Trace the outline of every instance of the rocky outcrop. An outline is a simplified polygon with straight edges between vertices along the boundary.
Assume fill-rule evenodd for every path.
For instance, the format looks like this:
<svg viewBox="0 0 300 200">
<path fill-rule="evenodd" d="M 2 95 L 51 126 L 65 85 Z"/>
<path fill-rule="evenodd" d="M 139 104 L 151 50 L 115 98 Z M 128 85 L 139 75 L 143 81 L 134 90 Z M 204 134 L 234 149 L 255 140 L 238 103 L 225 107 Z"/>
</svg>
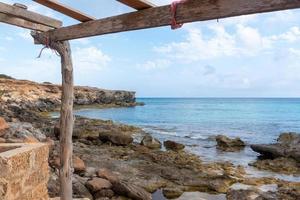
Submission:
<svg viewBox="0 0 300 200">
<path fill-rule="evenodd" d="M 103 143 L 108 143 L 116 145 L 125 146 L 131 144 L 133 141 L 133 135 L 138 134 L 144 134 L 144 131 L 140 128 L 132 126 L 114 123 L 110 120 L 97 120 L 84 118 L 78 116 L 75 121 L 73 135 L 73 139 L 77 141 L 77 140 L 87 145 L 99 145 Z M 58 120 L 53 128 L 53 130 L 50 134 L 57 139 L 59 139 L 60 133 L 60 129 Z"/>
<path fill-rule="evenodd" d="M 141 142 L 141 145 L 145 146 L 151 149 L 160 149 L 162 145 L 160 141 L 158 139 L 154 138 L 150 135 L 145 135 L 147 136 L 144 136 Z"/>
<path fill-rule="evenodd" d="M 251 145 L 252 150 L 259 153 L 265 157 L 266 158 L 270 158 L 272 159 L 280 157 L 292 158 L 299 162 L 300 162 L 300 134 L 294 133 L 284 133 L 279 136 L 277 143 L 273 144 L 263 144 Z"/>
<path fill-rule="evenodd" d="M 291 183 L 283 182 L 283 183 L 264 185 L 258 187 L 247 185 L 245 185 L 241 184 L 243 188 L 238 189 L 232 188 L 227 192 L 226 196 L 227 200 L 296 200 L 300 199 L 300 190 L 299 183 Z"/>
<path fill-rule="evenodd" d="M 27 110 L 48 111 L 52 111 L 60 107 L 61 99 L 61 86 L 49 83 L 45 83 L 41 84 L 29 81 L 21 80 L 6 79 L 0 78 L 0 102 L 8 106 L 17 107 Z M 89 87 L 75 87 L 74 98 L 74 105 L 81 106 L 98 106 L 102 107 L 115 106 L 134 106 L 138 104 L 135 101 L 135 92 L 125 91 L 118 91 L 106 90 L 97 88 Z"/>
<path fill-rule="evenodd" d="M 114 183 L 119 182 L 119 178 L 113 173 L 109 170 L 105 168 L 101 168 L 103 169 L 99 169 L 96 174 L 98 174 L 96 175 L 100 178 L 103 178 L 110 181 L 112 183 Z"/>
<path fill-rule="evenodd" d="M 164 188 L 162 192 L 163 192 L 164 197 L 169 198 L 167 199 L 172 199 L 180 197 L 183 193 L 183 191 L 181 189 L 177 188 Z"/>
<path fill-rule="evenodd" d="M 173 141 L 167 140 L 168 141 L 164 141 L 164 145 L 167 150 L 179 151 L 184 149 L 185 147 L 184 145 Z"/>
<path fill-rule="evenodd" d="M 249 164 L 250 165 L 262 170 L 268 170 L 279 173 L 291 175 L 299 175 L 300 173 L 300 163 L 295 160 L 290 158 L 280 157 L 281 158 L 272 159 L 268 159 L 258 160 L 254 162 Z"/>
<path fill-rule="evenodd" d="M 25 122 L 10 122 L 9 124 L 8 122 L 9 128 L 10 129 L 5 129 L 2 133 L 2 137 L 8 141 L 6 142 L 15 143 L 22 143 L 27 141 L 27 143 L 32 143 L 28 141 L 31 141 L 36 140 L 41 142 L 45 142 L 46 140 L 46 136 L 38 129 L 34 127 L 33 126 L 32 124 Z"/>
<path fill-rule="evenodd" d="M 262 158 L 254 162 L 249 164 L 259 169 L 268 170 L 278 173 L 300 175 L 300 134 L 294 133 L 283 133 L 277 138 L 277 143 L 273 144 L 263 144 L 251 145 L 252 150 L 256 151 L 262 155 Z"/>
<path fill-rule="evenodd" d="M 112 188 L 112 185 L 108 180 L 100 178 L 94 178 L 91 180 L 87 181 L 86 185 L 89 190 L 94 193 L 101 191 L 103 189 L 108 189 Z"/>
<path fill-rule="evenodd" d="M 133 141 L 133 137 L 130 135 L 125 134 L 121 132 L 101 132 L 99 135 L 99 139 L 103 142 L 109 142 L 113 144 L 118 145 L 125 146 L 131 144 Z"/>
<path fill-rule="evenodd" d="M 134 200 L 152 200 L 151 194 L 139 186 L 135 185 L 136 184 L 129 183 L 126 181 L 121 181 L 114 183 L 113 188 L 113 189 L 117 194 L 125 196 L 130 198 Z"/>
<path fill-rule="evenodd" d="M 238 151 L 245 147 L 245 143 L 239 138 L 236 138 L 232 139 L 226 136 L 222 135 L 218 135 L 216 138 L 217 146 L 217 148 L 223 151 L 227 151 L 229 152 L 234 151 Z"/>
</svg>

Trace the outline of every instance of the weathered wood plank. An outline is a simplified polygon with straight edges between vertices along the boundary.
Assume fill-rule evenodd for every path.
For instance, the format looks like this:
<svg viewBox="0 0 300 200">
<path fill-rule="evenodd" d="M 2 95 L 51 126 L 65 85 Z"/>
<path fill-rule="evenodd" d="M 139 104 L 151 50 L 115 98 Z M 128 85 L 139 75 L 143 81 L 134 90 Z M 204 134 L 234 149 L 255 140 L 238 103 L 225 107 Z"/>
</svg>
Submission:
<svg viewBox="0 0 300 200">
<path fill-rule="evenodd" d="M 156 6 L 152 3 L 146 0 L 116 0 L 124 4 L 137 10 L 141 10 L 151 8 Z"/>
<path fill-rule="evenodd" d="M 73 150 L 72 137 L 74 120 L 73 111 L 73 99 L 74 93 L 73 72 L 73 68 L 70 45 L 68 41 L 60 42 L 51 42 L 47 45 L 51 48 L 56 50 L 61 56 L 62 85 L 62 99 L 60 117 L 60 162 L 61 164 L 59 172 L 60 172 L 60 190 L 61 200 L 72 200 L 72 158 Z M 32 32 L 31 36 L 32 35 L 35 41 L 40 44 L 46 45 L 47 38 L 43 35 L 36 32 Z"/>
<path fill-rule="evenodd" d="M 71 50 L 69 42 L 63 41 L 63 50 L 64 51 L 60 52 L 61 58 L 62 83 L 62 102 L 60 116 L 61 114 L 60 121 L 60 133 L 61 131 L 60 140 L 61 158 L 60 179 L 61 191 L 60 190 L 61 200 L 71 200 L 73 195 L 72 188 L 72 162 L 73 146 L 72 139 L 74 119 L 73 114 L 73 98 L 74 94 L 73 73 L 73 67 L 71 54 Z"/>
<path fill-rule="evenodd" d="M 57 11 L 63 14 L 73 18 L 79 21 L 83 22 L 92 21 L 90 20 L 95 20 L 96 18 L 90 16 L 79 11 L 61 3 L 57 1 L 53 0 L 32 0 L 47 7 Z"/>
<path fill-rule="evenodd" d="M 26 28 L 32 30 L 40 31 L 44 32 L 52 29 L 52 27 L 50 27 L 35 23 L 19 18 L 0 13 L 0 22 L 6 23 L 12 25 L 18 26 L 19 27 Z"/>
<path fill-rule="evenodd" d="M 25 9 L 14 6 L 13 6 L 0 2 L 0 13 L 5 14 L 26 20 L 32 22 L 55 28 L 58 28 L 62 26 L 62 22 L 58 20 L 45 16 L 39 14 L 34 12 L 29 11 Z"/>
<path fill-rule="evenodd" d="M 112 33 L 142 29 L 171 25 L 171 19 L 170 6 L 161 6 L 131 13 L 121 15 L 87 22 L 54 30 L 50 30 L 49 33 L 52 40 L 61 41 L 87 37 Z M 187 2 L 178 6 L 177 15 L 177 21 L 180 23 L 184 23 L 224 18 L 229 17 L 250 14 L 268 12 L 289 9 L 300 8 L 300 0 L 253 0 L 249 1 L 243 0 L 190 0 Z"/>
</svg>

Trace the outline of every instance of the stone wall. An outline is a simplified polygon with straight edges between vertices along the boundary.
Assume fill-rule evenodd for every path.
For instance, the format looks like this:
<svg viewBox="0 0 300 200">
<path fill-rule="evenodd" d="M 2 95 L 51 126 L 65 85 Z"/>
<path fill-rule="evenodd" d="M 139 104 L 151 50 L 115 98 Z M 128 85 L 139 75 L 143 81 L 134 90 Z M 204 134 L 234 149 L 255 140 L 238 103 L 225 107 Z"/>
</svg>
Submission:
<svg viewBox="0 0 300 200">
<path fill-rule="evenodd" d="M 0 200 L 48 200 L 47 182 L 49 177 L 48 164 L 48 154 L 49 152 L 48 145 L 40 143 L 36 143 L 32 144 L 0 144 Z"/>
</svg>

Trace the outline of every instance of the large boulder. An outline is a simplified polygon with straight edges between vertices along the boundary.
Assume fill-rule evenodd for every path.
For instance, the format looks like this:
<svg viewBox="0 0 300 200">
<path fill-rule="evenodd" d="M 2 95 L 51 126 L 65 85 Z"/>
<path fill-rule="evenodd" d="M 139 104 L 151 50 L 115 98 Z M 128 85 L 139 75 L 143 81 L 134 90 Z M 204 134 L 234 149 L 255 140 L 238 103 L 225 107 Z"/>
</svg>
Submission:
<svg viewBox="0 0 300 200">
<path fill-rule="evenodd" d="M 72 162 L 73 160 L 73 166 L 75 173 L 81 173 L 86 171 L 86 167 L 84 161 L 82 159 L 77 156 L 73 156 Z M 55 157 L 49 161 L 51 167 L 59 169 L 60 167 L 60 159 L 59 157 Z"/>
<path fill-rule="evenodd" d="M 93 179 L 86 182 L 86 187 L 93 193 L 95 193 L 103 189 L 108 189 L 112 188 L 112 185 L 108 180 L 100 178 L 93 178 Z"/>
<path fill-rule="evenodd" d="M 113 183 L 113 190 L 116 194 L 128 197 L 134 200 L 150 200 L 152 199 L 151 194 L 144 189 L 134 184 L 124 181 L 121 181 Z"/>
<path fill-rule="evenodd" d="M 21 122 L 10 122 L 9 125 L 9 130 L 8 128 L 5 132 L 4 138 L 9 139 L 13 139 L 11 140 L 17 139 L 21 141 L 22 142 L 27 139 L 29 142 L 30 138 L 32 139 L 30 140 L 34 140 L 33 138 L 37 139 L 40 142 L 45 142 L 47 138 L 45 134 L 43 134 L 41 130 L 34 127 L 33 126 L 31 123 Z"/>
<path fill-rule="evenodd" d="M 80 198 L 84 198 L 93 199 L 93 197 L 91 193 L 89 191 L 85 185 L 86 181 L 82 178 L 76 175 L 74 175 L 73 178 L 72 182 L 73 184 L 73 191 L 74 197 Z"/>
<path fill-rule="evenodd" d="M 164 145 L 167 150 L 171 150 L 176 151 L 182 150 L 186 147 L 184 145 L 170 140 L 166 140 L 168 141 L 164 141 Z"/>
<path fill-rule="evenodd" d="M 240 150 L 245 147 L 245 144 L 240 138 L 236 138 L 232 139 L 226 136 L 222 135 L 218 135 L 216 138 L 217 146 L 218 149 L 225 151 L 236 151 Z"/>
<path fill-rule="evenodd" d="M 294 133 L 284 133 L 279 136 L 277 143 L 273 144 L 259 144 L 251 145 L 252 150 L 261 154 L 266 158 L 272 159 L 280 157 L 283 157 L 292 158 L 300 162 L 300 134 Z"/>
<path fill-rule="evenodd" d="M 96 200 L 106 198 L 110 199 L 111 198 L 114 196 L 114 191 L 110 189 L 103 189 L 99 191 L 94 195 L 94 196 Z"/>
<path fill-rule="evenodd" d="M 111 182 L 112 183 L 118 182 L 119 180 L 118 176 L 117 176 L 109 170 L 105 168 L 102 168 L 98 170 L 97 173 L 96 173 L 99 178 L 103 178 Z"/>
<path fill-rule="evenodd" d="M 73 165 L 74 171 L 79 173 L 84 172 L 85 172 L 86 168 L 85 164 L 83 160 L 77 156 L 74 156 L 73 159 Z"/>
<path fill-rule="evenodd" d="M 133 138 L 130 135 L 122 133 L 123 132 L 101 132 L 99 135 L 99 139 L 103 142 L 111 142 L 113 144 L 117 145 L 126 146 L 132 143 L 133 142 Z"/>
<path fill-rule="evenodd" d="M 160 149 L 162 145 L 160 141 L 158 139 L 154 138 L 150 135 L 146 135 L 146 137 L 145 135 L 141 142 L 141 145 L 145 146 L 151 149 Z"/>
<path fill-rule="evenodd" d="M 164 188 L 162 192 L 163 192 L 164 197 L 169 198 L 167 199 L 172 199 L 180 197 L 183 193 L 183 191 L 181 189 L 177 188 Z"/>
<path fill-rule="evenodd" d="M 300 134 L 298 134 L 294 132 L 286 132 L 288 133 L 284 133 L 280 134 L 277 140 L 279 143 L 283 144 L 296 145 L 300 143 Z"/>
</svg>

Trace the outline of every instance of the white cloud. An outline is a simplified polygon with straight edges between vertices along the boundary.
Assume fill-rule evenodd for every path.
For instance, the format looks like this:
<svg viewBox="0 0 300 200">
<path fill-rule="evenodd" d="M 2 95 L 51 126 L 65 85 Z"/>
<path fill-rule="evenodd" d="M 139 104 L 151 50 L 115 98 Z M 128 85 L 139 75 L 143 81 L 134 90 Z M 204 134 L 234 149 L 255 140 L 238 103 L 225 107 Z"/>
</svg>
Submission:
<svg viewBox="0 0 300 200">
<path fill-rule="evenodd" d="M 91 43 L 89 38 L 80 38 L 82 39 L 77 39 L 73 41 L 74 43 L 83 45 L 87 45 Z"/>
<path fill-rule="evenodd" d="M 296 22 L 298 22 L 299 18 L 299 12 L 298 12 L 294 10 L 283 10 L 285 11 L 280 11 L 271 13 L 266 19 L 266 24 L 268 24 L 268 26 L 278 26 L 278 24 L 288 24 Z"/>
<path fill-rule="evenodd" d="M 169 58 L 176 59 L 180 62 L 188 63 L 202 60 L 206 60 L 218 58 L 249 56 L 254 56 L 266 53 L 275 52 L 279 41 L 288 42 L 290 43 L 300 41 L 300 28 L 296 26 L 291 27 L 288 31 L 275 35 L 263 36 L 259 29 L 248 25 L 238 24 L 230 28 L 221 24 L 210 24 L 206 27 L 211 34 L 202 34 L 204 29 L 192 25 L 184 27 L 187 32 L 184 40 L 179 42 L 173 42 L 160 46 L 153 47 L 155 51 Z"/>
<path fill-rule="evenodd" d="M 17 36 L 21 37 L 22 39 L 26 39 L 25 40 L 33 43 L 33 39 L 30 33 L 30 30 L 28 30 L 22 29 L 21 31 L 17 32 Z"/>
<path fill-rule="evenodd" d="M 292 27 L 286 32 L 282 34 L 272 36 L 271 39 L 276 40 L 284 40 L 290 42 L 295 42 L 299 40 L 300 40 L 300 28 L 295 26 L 293 27 Z"/>
<path fill-rule="evenodd" d="M 271 41 L 267 38 L 262 36 L 257 29 L 252 28 L 248 26 L 238 25 L 235 33 L 228 33 L 223 25 L 218 24 L 216 25 L 209 25 L 208 28 L 212 33 L 209 35 L 203 35 L 201 29 L 192 27 L 187 28 L 187 35 L 185 40 L 181 42 L 174 42 L 161 46 L 153 48 L 157 52 L 162 53 L 170 57 L 178 59 L 184 62 L 192 62 L 201 60 L 216 59 L 214 58 L 224 57 L 246 55 L 254 55 L 261 52 L 262 50 L 267 49 L 271 47 Z"/>
<path fill-rule="evenodd" d="M 237 26 L 236 39 L 238 41 L 237 43 L 241 46 L 239 47 L 238 47 L 244 54 L 249 55 L 254 55 L 261 52 L 263 50 L 267 49 L 271 47 L 271 42 L 269 38 L 265 37 L 262 36 L 257 29 L 247 26 L 239 25 Z"/>
<path fill-rule="evenodd" d="M 45 49 L 42 54 L 41 58 L 32 58 L 21 60 L 14 60 L 14 62 L 8 65 L 14 66 L 12 67 L 6 67 L 2 69 L 1 68 L 2 73 L 10 75 L 17 78 L 23 79 L 34 80 L 40 82 L 48 81 L 57 83 L 60 82 L 60 58 L 54 54 L 51 50 L 47 49 Z"/>
<path fill-rule="evenodd" d="M 74 62 L 74 66 L 84 70 L 100 70 L 107 66 L 107 65 L 111 60 L 110 56 L 109 56 L 105 54 L 99 49 L 97 47 L 91 46 L 90 47 L 82 48 L 75 48 L 75 49 L 72 54 Z"/>
<path fill-rule="evenodd" d="M 177 43 L 175 42 L 158 47 L 155 47 L 154 50 L 160 53 L 165 53 L 170 57 L 174 57 L 184 62 L 191 62 L 199 60 L 215 58 L 221 56 L 226 55 L 228 56 L 234 54 L 235 50 L 235 41 L 230 35 L 226 33 L 223 27 L 210 27 L 214 32 L 214 37 L 208 38 L 204 38 L 204 37 L 200 29 L 192 28 L 188 29 L 188 33 L 185 41 L 179 42 Z"/>
<path fill-rule="evenodd" d="M 300 49 L 290 48 L 289 49 L 289 53 L 290 53 L 295 56 L 300 57 Z"/>
<path fill-rule="evenodd" d="M 58 18 L 56 14 L 52 10 L 47 8 L 35 3 L 32 3 L 28 5 L 28 10 L 30 10 L 37 13 L 50 17 L 58 19 L 56 18 Z"/>
<path fill-rule="evenodd" d="M 221 19 L 220 18 L 219 23 L 220 23 L 225 26 L 234 26 L 238 24 L 239 25 L 246 25 L 250 23 L 251 22 L 256 22 L 258 17 L 258 14 L 254 14 L 250 15 L 246 15 L 234 17 L 227 18 Z"/>
<path fill-rule="evenodd" d="M 138 69 L 149 70 L 153 70 L 166 68 L 170 66 L 171 62 L 169 60 L 163 59 L 156 59 L 158 60 L 154 60 L 148 61 L 142 64 L 138 64 L 137 67 Z"/>
</svg>

